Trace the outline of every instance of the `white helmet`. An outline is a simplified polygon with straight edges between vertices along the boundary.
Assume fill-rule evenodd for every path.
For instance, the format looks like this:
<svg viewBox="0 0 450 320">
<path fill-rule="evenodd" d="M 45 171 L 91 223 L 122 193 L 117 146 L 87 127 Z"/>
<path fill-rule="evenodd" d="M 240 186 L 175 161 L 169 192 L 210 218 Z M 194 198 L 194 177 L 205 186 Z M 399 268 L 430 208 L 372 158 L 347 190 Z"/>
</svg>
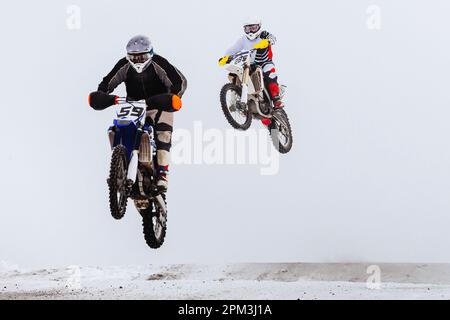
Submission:
<svg viewBox="0 0 450 320">
<path fill-rule="evenodd" d="M 141 73 L 148 67 L 151 62 L 154 55 L 153 47 L 148 37 L 139 35 L 139 36 L 134 37 L 128 42 L 127 47 L 127 58 L 130 63 L 135 70 L 139 73 Z"/>
<path fill-rule="evenodd" d="M 244 26 L 244 32 L 246 36 L 249 40 L 254 40 L 258 38 L 262 32 L 262 24 L 261 20 L 257 17 L 250 17 L 244 21 L 243 28 Z"/>
</svg>

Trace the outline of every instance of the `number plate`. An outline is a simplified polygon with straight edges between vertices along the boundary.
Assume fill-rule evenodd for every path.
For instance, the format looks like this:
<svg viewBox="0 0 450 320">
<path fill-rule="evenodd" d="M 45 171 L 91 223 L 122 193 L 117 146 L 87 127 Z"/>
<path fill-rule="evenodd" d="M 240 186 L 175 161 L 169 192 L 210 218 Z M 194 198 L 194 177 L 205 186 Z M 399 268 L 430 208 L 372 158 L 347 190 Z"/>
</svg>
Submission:
<svg viewBox="0 0 450 320">
<path fill-rule="evenodd" d="M 116 114 L 118 120 L 123 121 L 131 121 L 136 123 L 140 121 L 144 118 L 146 112 L 146 108 L 143 106 L 126 105 L 122 105 L 118 107 Z"/>
</svg>

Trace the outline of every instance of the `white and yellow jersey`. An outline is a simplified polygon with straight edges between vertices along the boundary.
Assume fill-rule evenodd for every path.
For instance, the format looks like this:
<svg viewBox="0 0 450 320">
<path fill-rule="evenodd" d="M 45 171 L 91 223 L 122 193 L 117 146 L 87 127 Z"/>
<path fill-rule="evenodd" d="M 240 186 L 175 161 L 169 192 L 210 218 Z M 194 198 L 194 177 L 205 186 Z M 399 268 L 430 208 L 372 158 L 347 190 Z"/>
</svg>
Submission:
<svg viewBox="0 0 450 320">
<path fill-rule="evenodd" d="M 249 40 L 246 36 L 242 36 L 232 47 L 227 50 L 226 55 L 230 56 L 235 54 L 241 51 L 254 49 L 255 46 L 263 40 L 268 40 L 270 44 L 267 48 L 257 50 L 253 61 L 255 64 L 262 65 L 272 62 L 273 57 L 272 50 L 271 46 L 276 43 L 276 39 L 273 35 L 266 31 L 263 31 L 259 37 L 254 40 Z"/>
</svg>

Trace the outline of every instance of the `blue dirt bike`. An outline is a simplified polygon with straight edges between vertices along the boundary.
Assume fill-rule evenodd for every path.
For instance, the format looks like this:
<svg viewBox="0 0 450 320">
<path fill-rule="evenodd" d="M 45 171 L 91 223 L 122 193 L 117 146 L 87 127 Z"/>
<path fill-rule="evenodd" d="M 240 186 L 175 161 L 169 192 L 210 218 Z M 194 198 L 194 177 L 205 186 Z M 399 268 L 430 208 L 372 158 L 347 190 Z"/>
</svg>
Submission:
<svg viewBox="0 0 450 320">
<path fill-rule="evenodd" d="M 109 137 L 112 149 L 112 158 L 108 182 L 110 210 L 113 217 L 118 220 L 123 218 L 126 212 L 128 199 L 132 199 L 143 220 L 144 235 L 148 246 L 156 250 L 163 245 L 165 239 L 167 226 L 167 213 L 166 196 L 156 188 L 156 145 L 154 139 L 154 131 L 153 127 L 145 124 L 146 106 L 145 101 L 128 101 L 124 98 L 117 98 L 116 115 L 113 126 L 109 128 Z"/>
</svg>

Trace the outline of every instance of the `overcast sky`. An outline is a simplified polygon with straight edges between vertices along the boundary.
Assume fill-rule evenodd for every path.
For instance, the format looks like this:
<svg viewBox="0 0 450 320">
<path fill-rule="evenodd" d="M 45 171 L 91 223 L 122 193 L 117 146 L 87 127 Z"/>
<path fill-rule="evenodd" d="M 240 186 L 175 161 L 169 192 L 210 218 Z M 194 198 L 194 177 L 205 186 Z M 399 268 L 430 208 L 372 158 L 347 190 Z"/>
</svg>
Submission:
<svg viewBox="0 0 450 320">
<path fill-rule="evenodd" d="M 2 205 L 0 212 L 0 259 L 24 266 L 79 265 L 124 265 L 162 263 L 290 262 L 450 262 L 450 166 L 450 89 L 450 47 L 448 43 L 450 1 L 371 0 L 247 1 L 228 0 L 226 4 L 209 1 L 45 1 L 17 1 L 4 3 L 0 15 L 2 73 L 0 78 L 3 117 L 0 131 L 3 143 L 0 164 L 0 190 Z M 169 225 L 167 241 L 162 250 L 152 252 L 145 244 L 138 215 L 131 205 L 123 222 L 114 221 L 109 215 L 106 181 L 110 157 L 106 131 L 112 120 L 112 111 L 95 112 L 87 106 L 87 96 L 123 55 L 126 42 L 136 34 L 145 33 L 152 39 L 156 51 L 177 66 L 188 77 L 189 85 L 184 100 L 184 109 L 176 115 L 176 127 L 193 131 L 195 121 L 202 121 L 203 128 L 229 129 L 219 106 L 218 95 L 227 73 L 217 66 L 218 57 L 242 35 L 241 20 L 253 12 L 264 19 L 264 27 L 275 34 L 279 41 L 274 50 L 280 81 L 288 86 L 287 108 L 295 136 L 295 144 L 291 153 L 281 158 L 279 175 L 262 177 L 258 166 L 190 165 L 172 165 L 169 200 Z M 80 30 L 69 30 L 67 8 L 74 3 L 82 10 Z"/>
</svg>

